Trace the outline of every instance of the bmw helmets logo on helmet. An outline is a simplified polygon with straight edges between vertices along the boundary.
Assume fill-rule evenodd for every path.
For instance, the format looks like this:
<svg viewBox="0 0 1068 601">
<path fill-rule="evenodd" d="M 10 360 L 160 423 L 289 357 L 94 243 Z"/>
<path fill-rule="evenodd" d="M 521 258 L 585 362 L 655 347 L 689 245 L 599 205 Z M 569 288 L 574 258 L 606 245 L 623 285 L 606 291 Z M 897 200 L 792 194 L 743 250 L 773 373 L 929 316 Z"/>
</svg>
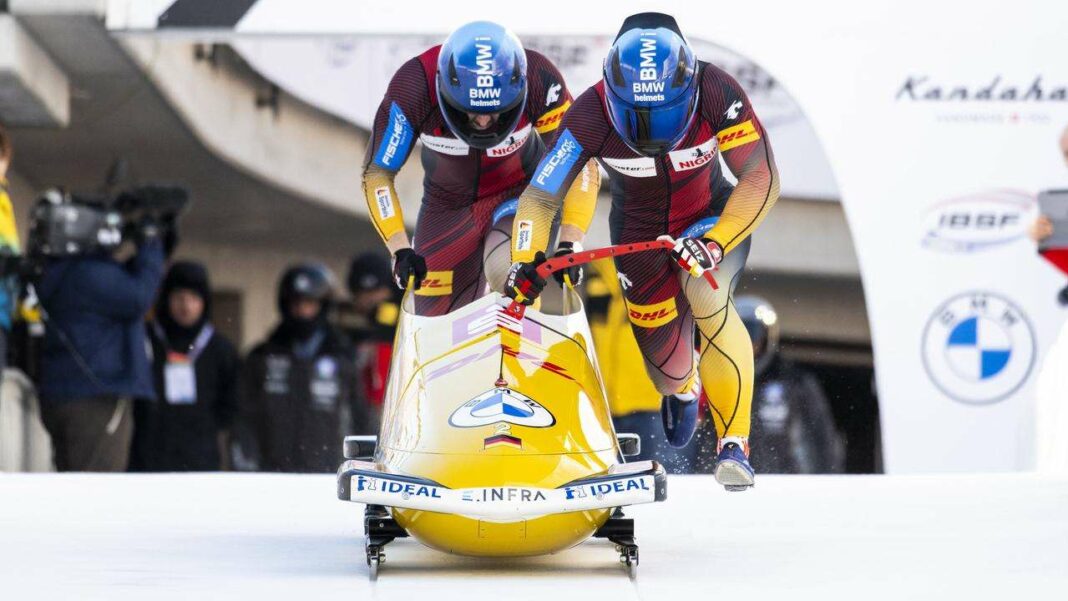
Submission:
<svg viewBox="0 0 1068 601">
<path fill-rule="evenodd" d="M 614 129 L 627 145 L 642 156 L 660 156 L 674 149 L 689 130 L 697 111 L 698 92 L 697 59 L 673 17 L 659 13 L 642 13 L 626 18 L 605 60 L 603 75 L 607 111 Z"/>
<path fill-rule="evenodd" d="M 922 354 L 925 368 L 933 383 L 950 398 L 966 404 L 991 404 L 1004 399 L 1017 390 L 1026 380 L 1032 369 L 1035 357 L 1035 338 L 1033 329 L 1026 317 L 1011 301 L 999 295 L 986 292 L 969 292 L 952 297 L 938 308 L 929 320 L 924 332 Z"/>
<path fill-rule="evenodd" d="M 472 147 L 484 150 L 500 144 L 512 134 L 520 120 L 527 101 L 527 62 L 525 50 L 517 37 L 504 27 L 488 21 L 478 21 L 464 25 L 451 34 L 443 44 L 438 58 L 436 84 L 438 102 L 447 125 L 453 134 Z M 491 118 L 476 120 L 473 116 L 487 115 Z"/>
</svg>

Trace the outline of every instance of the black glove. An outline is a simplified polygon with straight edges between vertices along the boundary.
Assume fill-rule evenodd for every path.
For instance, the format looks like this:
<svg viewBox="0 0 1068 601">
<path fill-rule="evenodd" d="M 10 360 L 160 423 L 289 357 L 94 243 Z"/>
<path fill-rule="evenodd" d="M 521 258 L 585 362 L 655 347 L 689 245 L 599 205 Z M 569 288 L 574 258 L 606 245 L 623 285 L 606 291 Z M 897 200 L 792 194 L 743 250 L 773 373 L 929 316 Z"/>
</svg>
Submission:
<svg viewBox="0 0 1068 601">
<path fill-rule="evenodd" d="M 535 256 L 534 261 L 526 263 L 519 262 L 513 263 L 509 271 L 505 288 L 505 294 L 519 303 L 525 305 L 532 305 L 546 285 L 546 280 L 536 273 L 537 267 L 546 261 L 544 253 L 539 251 Z"/>
<path fill-rule="evenodd" d="M 393 256 L 392 272 L 395 284 L 402 290 L 406 289 L 409 279 L 414 276 L 414 289 L 418 290 L 421 286 L 422 281 L 427 277 L 427 268 L 425 259 L 420 255 L 416 254 L 414 250 L 410 248 L 404 248 L 395 252 Z"/>
<path fill-rule="evenodd" d="M 565 286 L 565 275 L 568 276 L 572 287 L 576 287 L 581 284 L 584 278 L 584 268 L 580 265 L 574 265 L 562 270 L 556 271 L 552 274 L 554 278 L 561 286 Z M 575 243 L 571 242 L 561 242 L 558 246 L 553 258 L 564 256 L 583 249 Z"/>
</svg>

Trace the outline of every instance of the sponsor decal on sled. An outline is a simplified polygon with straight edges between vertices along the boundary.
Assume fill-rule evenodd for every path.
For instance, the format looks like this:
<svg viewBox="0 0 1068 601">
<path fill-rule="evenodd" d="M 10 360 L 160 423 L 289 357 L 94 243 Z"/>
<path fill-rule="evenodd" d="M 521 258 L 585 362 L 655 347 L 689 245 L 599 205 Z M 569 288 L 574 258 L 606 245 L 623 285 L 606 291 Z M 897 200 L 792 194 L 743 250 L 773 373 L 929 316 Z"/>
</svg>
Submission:
<svg viewBox="0 0 1068 601">
<path fill-rule="evenodd" d="M 652 491 L 649 478 L 642 477 L 616 481 L 570 486 L 564 488 L 566 500 L 579 499 L 589 497 L 601 499 L 609 495 L 634 491 Z"/>
<path fill-rule="evenodd" d="M 483 426 L 501 422 L 509 423 L 515 425 L 536 428 L 550 427 L 556 423 L 555 417 L 544 407 L 532 399 L 521 393 L 507 388 L 497 388 L 481 394 L 456 409 L 449 418 L 450 425 L 463 428 Z"/>
<path fill-rule="evenodd" d="M 489 487 L 491 488 L 472 489 L 464 491 L 461 498 L 466 502 L 487 502 L 500 501 L 526 503 L 535 502 L 543 502 L 548 500 L 546 494 L 542 490 L 516 487 Z"/>
<path fill-rule="evenodd" d="M 405 500 L 415 497 L 442 499 L 441 491 L 438 487 L 412 483 L 401 482 L 385 479 L 379 479 L 358 474 L 355 478 L 355 488 L 356 492 L 371 491 L 376 491 L 380 493 L 399 496 Z"/>
</svg>

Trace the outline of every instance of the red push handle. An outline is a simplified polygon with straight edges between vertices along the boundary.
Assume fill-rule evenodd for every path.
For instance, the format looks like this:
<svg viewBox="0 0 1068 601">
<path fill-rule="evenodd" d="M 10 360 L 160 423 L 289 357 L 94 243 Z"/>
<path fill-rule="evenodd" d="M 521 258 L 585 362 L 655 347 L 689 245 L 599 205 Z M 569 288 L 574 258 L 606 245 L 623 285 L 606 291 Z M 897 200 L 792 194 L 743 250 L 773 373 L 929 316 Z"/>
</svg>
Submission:
<svg viewBox="0 0 1068 601">
<path fill-rule="evenodd" d="M 558 257 L 548 259 L 537 268 L 538 275 L 543 278 L 547 278 L 553 273 L 574 266 L 586 264 L 596 260 L 612 257 L 655 250 L 670 250 L 674 248 L 674 244 L 667 240 L 655 240 L 653 241 L 623 244 L 571 253 Z M 525 313 L 526 306 L 513 300 L 504 311 L 517 319 L 522 319 Z M 714 290 L 718 289 L 718 285 L 710 270 L 706 270 L 702 277 L 707 280 Z"/>
</svg>

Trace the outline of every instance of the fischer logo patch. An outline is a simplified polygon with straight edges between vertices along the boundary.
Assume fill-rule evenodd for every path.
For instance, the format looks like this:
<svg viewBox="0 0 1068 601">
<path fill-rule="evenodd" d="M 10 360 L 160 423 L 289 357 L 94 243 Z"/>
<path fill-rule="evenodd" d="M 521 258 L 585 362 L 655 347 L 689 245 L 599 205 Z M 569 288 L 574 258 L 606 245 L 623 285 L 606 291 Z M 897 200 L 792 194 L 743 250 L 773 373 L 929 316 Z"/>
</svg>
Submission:
<svg viewBox="0 0 1068 601">
<path fill-rule="evenodd" d="M 375 189 L 374 194 L 379 215 L 382 220 L 387 220 L 396 216 L 392 196 L 388 187 L 384 186 Z"/>
<path fill-rule="evenodd" d="M 426 278 L 422 281 L 419 289 L 415 290 L 415 294 L 419 296 L 445 296 L 452 293 L 453 271 L 429 271 Z"/>
<path fill-rule="evenodd" d="M 604 158 L 601 159 L 604 164 L 623 175 L 631 177 L 653 177 L 657 175 L 655 159 L 649 157 L 640 157 L 638 158 L 626 159 Z"/>
<path fill-rule="evenodd" d="M 514 153 L 522 147 L 528 139 L 533 126 L 528 124 L 520 130 L 515 132 L 507 139 L 500 144 L 485 150 L 488 157 L 503 157 Z"/>
<path fill-rule="evenodd" d="M 698 168 L 715 160 L 716 155 L 712 137 L 705 142 L 693 147 L 672 151 L 669 153 L 669 157 L 676 172 L 685 171 Z"/>
<path fill-rule="evenodd" d="M 520 220 L 517 225 L 516 244 L 515 249 L 518 251 L 528 251 L 532 248 L 533 225 L 531 220 Z"/>
<path fill-rule="evenodd" d="M 420 139 L 424 146 L 429 149 L 439 153 L 454 156 L 466 156 L 470 149 L 469 145 L 458 139 L 421 134 Z"/>
<path fill-rule="evenodd" d="M 390 108 L 390 113 L 383 139 L 375 156 L 375 162 L 378 166 L 395 170 L 399 168 L 399 163 L 403 162 L 411 146 L 414 136 L 413 130 L 408 120 L 397 103 L 393 102 Z"/>
<path fill-rule="evenodd" d="M 717 135 L 718 146 L 721 151 L 726 151 L 733 148 L 745 145 L 760 139 L 760 134 L 755 128 L 751 119 L 734 126 L 721 130 Z"/>
<path fill-rule="evenodd" d="M 632 323 L 640 327 L 649 328 L 654 328 L 659 327 L 670 322 L 677 317 L 677 308 L 675 299 L 672 297 L 661 302 L 650 305 L 641 305 L 634 303 L 627 303 L 629 317 Z"/>
<path fill-rule="evenodd" d="M 565 129 L 558 139 L 552 151 L 543 158 L 532 183 L 535 188 L 540 189 L 552 195 L 557 193 L 570 169 L 578 160 L 583 149 L 569 130 Z"/>
</svg>

